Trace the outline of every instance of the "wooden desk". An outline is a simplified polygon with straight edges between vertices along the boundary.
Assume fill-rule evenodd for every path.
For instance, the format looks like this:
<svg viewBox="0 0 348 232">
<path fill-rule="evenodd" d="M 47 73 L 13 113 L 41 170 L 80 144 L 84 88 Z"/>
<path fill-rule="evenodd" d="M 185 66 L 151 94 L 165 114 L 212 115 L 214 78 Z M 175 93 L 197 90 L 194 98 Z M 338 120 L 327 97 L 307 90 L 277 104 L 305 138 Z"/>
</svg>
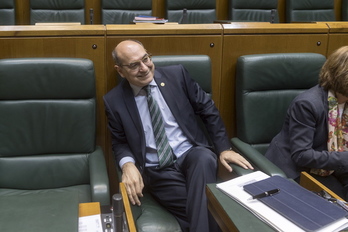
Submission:
<svg viewBox="0 0 348 232">
<path fill-rule="evenodd" d="M 339 199 L 343 201 L 343 199 L 341 198 L 336 194 L 328 188 L 306 172 L 302 172 L 301 174 L 300 181 L 300 185 L 307 189 L 311 191 L 318 192 L 322 191 L 323 190 L 327 192 L 329 194 L 334 198 Z"/>
<path fill-rule="evenodd" d="M 119 186 L 120 188 L 120 192 L 122 195 L 124 206 L 127 221 L 129 232 L 136 232 L 136 229 L 129 201 L 124 184 L 121 182 Z M 80 203 L 79 206 L 79 217 L 94 215 L 102 213 L 101 212 L 100 207 L 100 203 L 98 202 L 90 202 L 86 203 Z"/>
<path fill-rule="evenodd" d="M 211 213 L 223 232 L 231 232 L 235 231 L 246 232 L 253 231 L 264 232 L 273 231 L 275 230 L 260 220 L 245 208 L 218 189 L 216 188 L 216 184 L 209 184 L 206 186 L 206 190 L 208 201 L 208 208 Z M 318 192 L 324 190 L 328 193 L 333 197 L 337 199 L 342 199 L 334 193 L 311 176 L 307 172 L 302 172 L 300 184 L 304 187 L 309 190 Z"/>
</svg>

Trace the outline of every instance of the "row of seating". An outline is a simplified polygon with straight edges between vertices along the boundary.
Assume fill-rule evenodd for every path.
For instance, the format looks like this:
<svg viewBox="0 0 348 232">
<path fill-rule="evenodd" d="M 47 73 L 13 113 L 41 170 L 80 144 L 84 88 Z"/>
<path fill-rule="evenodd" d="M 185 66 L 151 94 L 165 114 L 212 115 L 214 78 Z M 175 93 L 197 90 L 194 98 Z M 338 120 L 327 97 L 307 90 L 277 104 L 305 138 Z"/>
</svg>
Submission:
<svg viewBox="0 0 348 232">
<path fill-rule="evenodd" d="M 0 178 L 0 199 L 14 199 L 1 211 L 0 215 L 17 214 L 18 210 L 23 210 L 20 199 L 27 201 L 25 208 L 30 209 L 35 206 L 36 210 L 31 212 L 28 218 L 35 226 L 25 229 L 25 231 L 41 231 L 42 225 L 34 223 L 43 215 L 40 209 L 43 203 L 32 199 L 51 197 L 57 201 L 43 202 L 53 207 L 62 203 L 59 199 L 74 196 L 72 203 L 76 205 L 80 202 L 97 201 L 104 205 L 109 203 L 108 181 L 103 153 L 100 148 L 95 146 L 95 113 L 96 107 L 93 62 L 83 59 L 59 58 L 46 59 L 34 58 L 0 60 L 1 81 L 0 92 L 0 108 L 3 113 L 0 119 L 0 162 L 2 178 Z M 263 156 L 270 141 L 281 128 L 288 105 L 297 94 L 317 84 L 319 71 L 326 58 L 322 55 L 311 53 L 275 53 L 242 56 L 238 59 L 236 71 L 237 137 L 232 139 L 233 147 L 250 160 L 257 169 L 272 175 L 286 175 Z M 138 231 L 171 231 L 181 231 L 176 219 L 153 199 L 149 194 L 145 192 L 141 207 L 133 207 L 133 213 Z M 211 94 L 211 71 L 210 58 L 205 55 L 157 56 L 152 59 L 157 66 L 181 64 L 187 68 L 191 75 L 207 92 Z M 15 219 L 0 222 L 4 228 L 23 230 L 22 224 L 15 224 Z M 66 227 L 54 228 L 50 227 L 50 231 L 68 231 L 70 224 L 62 223 Z M 233 169 L 239 176 L 248 172 L 234 165 Z M 67 219 L 61 215 L 56 221 Z M 55 71 L 47 73 L 49 69 Z"/>
<path fill-rule="evenodd" d="M 84 0 L 66 1 L 62 0 L 58 1 L 36 0 L 30 0 L 30 24 L 46 22 L 79 22 L 83 25 L 86 21 L 85 16 L 85 7 Z M 278 0 L 229 0 L 229 20 L 234 21 L 248 21 L 279 22 L 278 7 Z M 286 22 L 334 21 L 335 21 L 334 0 L 286 0 Z M 152 0 L 125 0 L 121 1 L 117 0 L 101 0 L 101 10 L 102 24 L 127 24 L 133 21 L 135 15 L 152 15 Z M 216 19 L 216 0 L 193 1 L 181 0 L 166 0 L 166 16 L 169 22 L 179 22 L 183 16 L 183 9 L 187 9 L 187 19 L 186 23 L 213 23 Z M 0 3 L 0 25 L 15 25 L 15 0 L 2 0 Z M 342 0 L 342 21 L 348 21 L 348 0 Z M 93 11 L 91 8 L 90 17 L 90 23 L 93 23 Z"/>
</svg>

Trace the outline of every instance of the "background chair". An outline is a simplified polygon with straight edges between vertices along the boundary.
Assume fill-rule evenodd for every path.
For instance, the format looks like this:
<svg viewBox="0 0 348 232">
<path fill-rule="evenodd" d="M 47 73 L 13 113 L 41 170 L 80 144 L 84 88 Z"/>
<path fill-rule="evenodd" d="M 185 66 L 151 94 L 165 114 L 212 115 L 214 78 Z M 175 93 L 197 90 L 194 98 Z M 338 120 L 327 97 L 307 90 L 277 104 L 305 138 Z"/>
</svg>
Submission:
<svg viewBox="0 0 348 232">
<path fill-rule="evenodd" d="M 84 8 L 85 8 L 84 0 L 30 0 L 30 24 L 41 23 L 46 23 L 69 22 L 78 22 L 84 25 L 85 21 L 85 12 Z"/>
<path fill-rule="evenodd" d="M 96 123 L 95 77 L 92 61 L 84 59 L 56 58 L 24 58 L 22 59 L 8 59 L 0 60 L 0 203 L 0 223 L 2 231 L 41 231 L 47 227 L 50 232 L 77 231 L 78 221 L 78 204 L 85 202 L 98 202 L 102 205 L 110 205 L 108 178 L 103 152 L 100 147 L 95 145 Z"/>
<path fill-rule="evenodd" d="M 286 22 L 307 22 L 330 21 L 335 21 L 334 0 L 319 0 L 321 1 L 313 0 L 286 0 Z"/>
<path fill-rule="evenodd" d="M 141 199 L 142 203 L 140 207 L 136 206 L 132 206 L 132 210 L 138 232 L 143 232 L 147 231 L 156 232 L 179 232 L 181 229 L 179 224 L 173 215 L 155 201 L 150 194 L 145 192 L 143 198 Z M 152 59 L 156 67 L 178 64 L 182 64 L 188 71 L 193 79 L 197 81 L 204 91 L 211 95 L 211 62 L 209 56 L 203 55 L 175 55 L 169 56 L 153 56 Z M 121 177 L 122 173 L 118 167 L 118 176 Z M 206 131 L 201 121 L 203 130 Z"/>
<path fill-rule="evenodd" d="M 15 25 L 15 4 L 14 0 L 4 0 L 0 1 L 0 25 Z"/>
<path fill-rule="evenodd" d="M 166 12 L 167 18 L 169 22 L 178 22 L 182 20 L 183 14 L 183 8 L 187 9 L 187 19 L 185 23 L 191 24 L 208 23 L 213 23 L 216 18 L 216 0 L 199 0 L 201 1 L 195 0 L 166 0 Z"/>
<path fill-rule="evenodd" d="M 229 0 L 230 7 L 229 14 L 229 19 L 233 21 L 248 21 L 269 22 L 279 22 L 279 17 L 277 7 L 278 9 L 278 0 Z"/>
<path fill-rule="evenodd" d="M 237 136 L 231 139 L 232 144 L 235 150 L 251 161 L 256 169 L 264 172 L 270 175 L 277 175 L 286 176 L 280 169 L 263 156 L 274 136 L 281 130 L 288 107 L 294 97 L 305 90 L 310 88 L 318 83 L 319 73 L 322 66 L 326 59 L 323 55 L 311 53 L 278 53 L 272 54 L 244 55 L 238 58 L 236 70 L 236 83 L 235 87 L 236 95 L 236 116 Z"/>
<path fill-rule="evenodd" d="M 348 21 L 348 0 L 342 0 L 341 10 L 342 12 L 342 21 Z"/>
<path fill-rule="evenodd" d="M 116 0 L 102 0 L 101 4 L 102 24 L 127 24 L 131 23 L 136 15 L 152 15 L 152 0 L 122 0 L 124 1 Z"/>
</svg>

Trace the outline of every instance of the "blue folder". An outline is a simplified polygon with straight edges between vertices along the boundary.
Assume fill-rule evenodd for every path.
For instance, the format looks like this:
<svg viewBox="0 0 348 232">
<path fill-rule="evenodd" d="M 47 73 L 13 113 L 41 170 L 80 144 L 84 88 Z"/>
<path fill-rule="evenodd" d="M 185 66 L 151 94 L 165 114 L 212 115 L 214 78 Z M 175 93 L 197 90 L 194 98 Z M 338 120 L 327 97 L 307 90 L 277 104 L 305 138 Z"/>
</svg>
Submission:
<svg viewBox="0 0 348 232">
<path fill-rule="evenodd" d="M 269 196 L 257 199 L 276 211 L 306 231 L 315 231 L 331 223 L 348 216 L 348 212 L 339 206 L 330 202 L 325 199 L 306 189 L 294 182 L 285 178 L 278 176 L 272 176 L 272 177 L 250 184 L 243 186 L 245 191 L 253 196 L 273 189 L 280 189 L 279 193 Z"/>
</svg>

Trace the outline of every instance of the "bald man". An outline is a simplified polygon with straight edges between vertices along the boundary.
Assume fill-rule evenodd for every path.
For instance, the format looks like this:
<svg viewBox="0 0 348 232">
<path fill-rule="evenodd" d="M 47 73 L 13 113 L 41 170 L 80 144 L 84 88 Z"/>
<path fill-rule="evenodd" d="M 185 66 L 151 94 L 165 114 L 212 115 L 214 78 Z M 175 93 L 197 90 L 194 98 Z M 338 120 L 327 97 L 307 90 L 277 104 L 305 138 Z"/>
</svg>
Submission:
<svg viewBox="0 0 348 232">
<path fill-rule="evenodd" d="M 206 184 L 216 182 L 218 156 L 221 163 L 229 172 L 233 171 L 228 163 L 235 163 L 246 169 L 253 169 L 249 162 L 240 155 L 233 151 L 220 115 L 212 100 L 189 75 L 187 71 L 180 65 L 155 68 L 150 55 L 140 41 L 126 40 L 118 44 L 112 54 L 115 63 L 114 67 L 123 79 L 117 86 L 104 96 L 104 101 L 109 123 L 108 124 L 112 137 L 112 146 L 116 161 L 122 170 L 122 180 L 126 187 L 129 198 L 132 204 L 141 205 L 142 192 L 145 186 L 155 199 L 176 217 L 183 231 L 213 232 L 218 230 L 217 224 L 212 218 L 208 211 L 205 190 Z M 148 90 L 159 106 L 164 123 L 165 133 L 173 155 L 173 161 L 164 167 L 159 163 L 158 152 L 148 107 L 147 96 Z M 214 151 L 198 123 L 195 115 L 199 115 L 203 120 L 214 144 Z"/>
</svg>

